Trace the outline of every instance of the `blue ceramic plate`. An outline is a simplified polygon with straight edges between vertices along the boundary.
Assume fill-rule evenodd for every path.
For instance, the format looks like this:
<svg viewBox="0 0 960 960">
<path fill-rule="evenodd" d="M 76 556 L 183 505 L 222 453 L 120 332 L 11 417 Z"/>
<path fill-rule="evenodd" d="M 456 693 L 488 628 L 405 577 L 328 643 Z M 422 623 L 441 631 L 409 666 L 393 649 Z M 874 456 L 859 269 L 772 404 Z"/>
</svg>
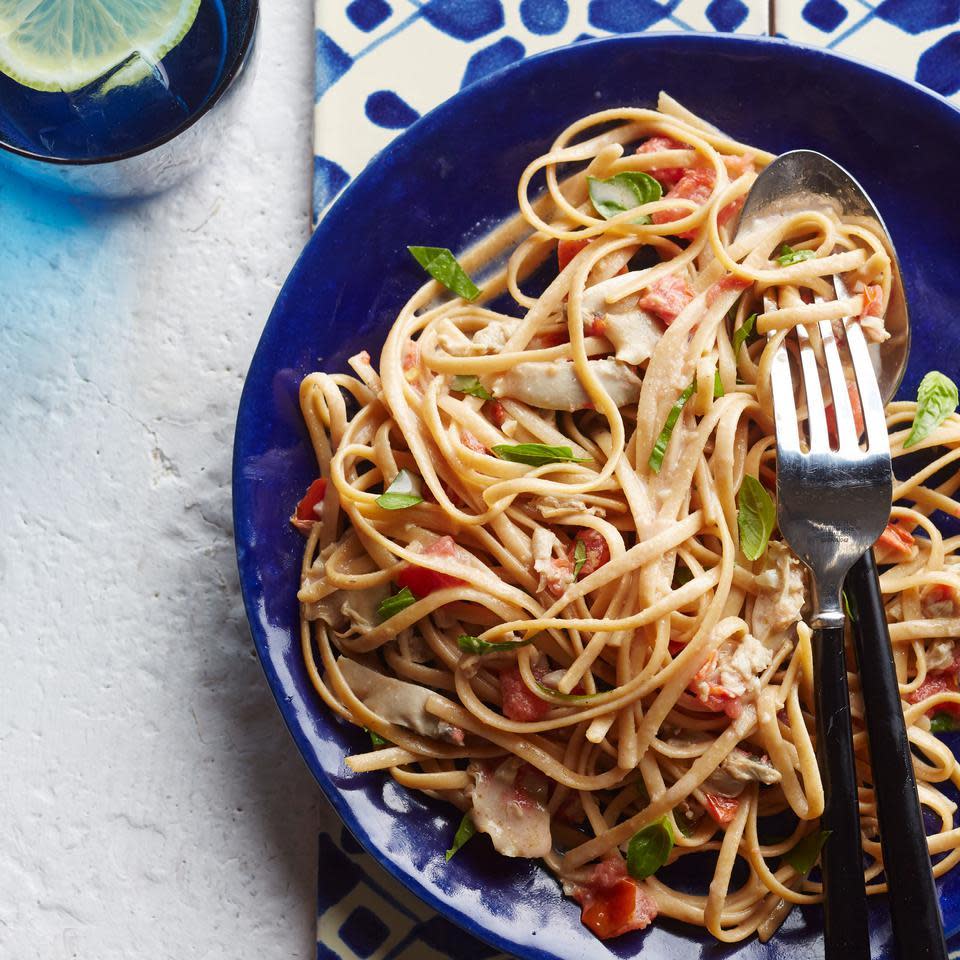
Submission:
<svg viewBox="0 0 960 960">
<path fill-rule="evenodd" d="M 778 41 L 729 36 L 656 34 L 588 42 L 536 56 L 471 86 L 414 124 L 363 172 L 327 214 L 284 287 L 260 341 L 243 392 L 236 434 L 234 477 L 235 530 L 243 592 L 257 650 L 285 720 L 314 775 L 352 832 L 383 865 L 425 901 L 472 932 L 522 959 L 641 957 L 681 960 L 710 956 L 813 958 L 822 955 L 819 909 L 797 910 L 772 943 L 713 949 L 707 936 L 669 921 L 602 945 L 580 925 L 577 905 L 563 899 L 555 881 L 536 863 L 501 858 L 480 838 L 448 864 L 443 857 L 456 825 L 451 809 L 402 790 L 385 775 L 352 776 L 343 769 L 344 754 L 365 748 L 363 735 L 332 720 L 314 694 L 300 658 L 296 595 L 303 542 L 286 520 L 317 471 L 296 402 L 299 381 L 313 369 L 344 370 L 346 357 L 365 347 L 375 355 L 400 306 L 424 280 L 405 245 L 430 244 L 459 250 L 514 209 L 519 173 L 570 121 L 599 109 L 619 105 L 653 105 L 660 88 L 739 139 L 775 152 L 806 146 L 830 155 L 860 178 L 882 212 L 898 246 L 915 326 L 914 348 L 902 393 L 912 397 L 923 373 L 932 366 L 960 378 L 958 235 L 956 229 L 956 163 L 960 153 L 960 114 L 946 102 L 916 86 L 831 54 Z M 959 873 L 940 884 L 948 932 L 960 926 Z M 889 922 L 880 903 L 872 913 L 873 956 L 891 955 Z"/>
</svg>

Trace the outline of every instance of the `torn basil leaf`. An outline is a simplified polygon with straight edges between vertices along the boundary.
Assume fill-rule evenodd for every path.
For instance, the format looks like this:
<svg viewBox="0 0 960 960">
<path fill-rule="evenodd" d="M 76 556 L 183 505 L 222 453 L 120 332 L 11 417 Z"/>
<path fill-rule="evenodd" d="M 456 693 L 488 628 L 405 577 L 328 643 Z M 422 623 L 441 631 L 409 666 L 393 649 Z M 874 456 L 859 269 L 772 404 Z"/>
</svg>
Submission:
<svg viewBox="0 0 960 960">
<path fill-rule="evenodd" d="M 578 579 L 580 573 L 586 561 L 586 547 L 583 540 L 579 539 L 575 540 L 574 557 L 574 568 L 573 572 L 574 582 Z"/>
<path fill-rule="evenodd" d="M 684 406 L 693 394 L 696 386 L 695 381 L 686 388 L 672 407 L 668 414 L 664 425 L 655 443 L 648 461 L 649 467 L 655 474 L 659 474 L 665 453 L 674 429 Z"/>
<path fill-rule="evenodd" d="M 668 817 L 664 816 L 636 833 L 629 842 L 627 856 L 627 870 L 634 879 L 641 880 L 651 876 L 667 862 L 674 845 L 674 836 L 673 827 Z"/>
<path fill-rule="evenodd" d="M 723 397 L 725 393 L 719 371 L 720 370 L 715 371 L 713 394 L 714 400 Z"/>
<path fill-rule="evenodd" d="M 409 251 L 427 273 L 457 295 L 468 301 L 474 301 L 482 292 L 462 268 L 450 250 L 446 248 L 419 246 L 408 246 Z"/>
<path fill-rule="evenodd" d="M 378 606 L 377 612 L 380 620 L 385 621 L 410 606 L 416 602 L 416 598 L 409 587 L 405 587 L 397 593 L 382 600 Z"/>
<path fill-rule="evenodd" d="M 744 478 L 737 496 L 738 514 L 738 523 L 741 550 L 748 559 L 756 560 L 765 552 L 776 521 L 776 507 L 768 492 L 756 478 L 748 474 Z"/>
<path fill-rule="evenodd" d="M 405 509 L 423 502 L 421 494 L 421 482 L 419 477 L 402 468 L 385 492 L 376 498 L 376 503 L 384 510 L 396 510 Z"/>
<path fill-rule="evenodd" d="M 610 219 L 624 212 L 660 199 L 662 195 L 662 188 L 658 181 L 646 173 L 635 171 L 626 171 L 605 179 L 587 177 L 590 200 L 599 215 L 605 219 Z M 652 222 L 650 216 L 642 215 L 633 222 L 640 224 L 648 224 Z"/>
<path fill-rule="evenodd" d="M 805 877 L 817 862 L 821 851 L 831 831 L 818 830 L 806 835 L 789 851 L 784 855 L 784 860 L 798 872 L 801 876 Z"/>
<path fill-rule="evenodd" d="M 754 331 L 757 317 L 757 313 L 753 313 L 745 319 L 741 326 L 734 331 L 732 341 L 733 350 L 736 358 L 746 341 L 751 337 Z"/>
<path fill-rule="evenodd" d="M 477 376 L 463 375 L 457 375 L 452 379 L 451 388 L 453 391 L 470 395 L 485 400 L 489 400 L 493 399 L 492 395 L 484 388 Z"/>
<path fill-rule="evenodd" d="M 445 858 L 448 862 L 460 849 L 460 848 L 472 838 L 476 832 L 475 826 L 468 812 L 462 818 L 455 835 L 451 848 L 446 851 Z"/>
<path fill-rule="evenodd" d="M 381 736 L 374 731 L 368 728 L 365 728 L 370 738 L 373 747 L 378 748 L 384 747 L 392 745 L 391 742 Z"/>
<path fill-rule="evenodd" d="M 931 371 L 924 376 L 919 386 L 917 397 L 917 407 L 909 436 L 904 443 L 904 448 L 912 446 L 924 439 L 944 421 L 958 406 L 958 388 L 951 379 L 937 371 Z"/>
<path fill-rule="evenodd" d="M 930 732 L 937 733 L 955 732 L 960 730 L 960 719 L 945 712 L 936 713 L 931 719 L 930 724 Z"/>
<path fill-rule="evenodd" d="M 816 257 L 816 251 L 807 249 L 795 250 L 788 244 L 784 243 L 781 248 L 780 252 L 776 259 L 781 266 L 786 266 L 812 259 Z"/>
<path fill-rule="evenodd" d="M 486 641 L 474 636 L 466 635 L 459 635 L 458 640 L 458 645 L 461 650 L 469 654 L 482 655 L 489 653 L 507 651 L 526 646 L 534 642 L 534 637 L 519 641 L 508 641 L 494 642 Z"/>
<path fill-rule="evenodd" d="M 492 451 L 500 458 L 508 461 L 538 466 L 554 463 L 567 462 L 590 462 L 590 458 L 578 458 L 573 455 L 572 447 L 566 446 L 553 446 L 536 443 L 523 443 L 514 445 L 501 444 L 492 447 Z"/>
</svg>

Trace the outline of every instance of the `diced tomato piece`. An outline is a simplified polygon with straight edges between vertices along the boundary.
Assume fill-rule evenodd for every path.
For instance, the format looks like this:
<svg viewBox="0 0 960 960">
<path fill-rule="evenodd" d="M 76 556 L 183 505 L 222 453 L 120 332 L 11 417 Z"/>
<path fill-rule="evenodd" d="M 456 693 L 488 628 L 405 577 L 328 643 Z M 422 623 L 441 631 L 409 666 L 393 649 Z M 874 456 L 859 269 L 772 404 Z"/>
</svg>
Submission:
<svg viewBox="0 0 960 960">
<path fill-rule="evenodd" d="M 569 342 L 569 333 L 565 330 L 556 330 L 549 333 L 538 335 L 531 344 L 531 346 L 538 349 L 554 347 Z"/>
<path fill-rule="evenodd" d="M 741 291 L 749 287 L 752 281 L 746 280 L 733 274 L 729 274 L 712 285 L 706 292 L 706 297 L 707 307 L 711 306 L 722 293 L 734 290 Z"/>
<path fill-rule="evenodd" d="M 592 238 L 584 240 L 559 240 L 557 248 L 557 253 L 558 267 L 559 271 L 563 271 L 575 257 L 592 242 Z"/>
<path fill-rule="evenodd" d="M 486 448 L 482 442 L 474 435 L 468 431 L 464 430 L 461 433 L 461 440 L 467 448 L 475 452 L 482 453 L 486 453 Z"/>
<path fill-rule="evenodd" d="M 602 940 L 614 938 L 631 931 L 644 929 L 656 918 L 658 910 L 657 904 L 640 883 L 626 875 L 610 886 L 602 887 L 598 886 L 585 889 L 578 897 L 582 905 L 581 919 L 583 924 Z"/>
<path fill-rule="evenodd" d="M 685 279 L 679 276 L 672 274 L 659 280 L 650 287 L 639 300 L 637 304 L 639 308 L 656 314 L 668 327 L 689 303 L 693 300 L 694 296 Z"/>
<path fill-rule="evenodd" d="M 862 292 L 863 298 L 863 308 L 859 317 L 880 317 L 882 314 L 883 295 L 882 286 L 875 284 L 871 284 L 866 286 Z"/>
<path fill-rule="evenodd" d="M 919 688 L 909 695 L 908 700 L 911 704 L 916 704 L 943 692 L 956 693 L 960 691 L 956 672 L 946 671 L 930 671 Z M 941 703 L 931 708 L 927 713 L 931 716 L 937 713 L 946 713 L 955 718 L 960 720 L 960 703 Z"/>
<path fill-rule="evenodd" d="M 719 226 L 723 226 L 737 214 L 738 214 L 745 202 L 745 196 L 741 196 L 722 207 L 718 213 L 717 220 Z"/>
<path fill-rule="evenodd" d="M 319 518 L 316 508 L 323 501 L 328 480 L 322 477 L 314 480 L 297 506 L 290 522 L 302 533 L 309 534 L 312 526 Z"/>
<path fill-rule="evenodd" d="M 422 598 L 440 589 L 464 584 L 465 581 L 457 577 L 413 564 L 407 563 L 398 572 L 394 580 L 401 589 L 407 586 L 417 598 Z M 423 556 L 455 557 L 458 550 L 451 536 L 444 536 L 439 538 L 422 551 Z"/>
<path fill-rule="evenodd" d="M 732 182 L 745 173 L 754 169 L 754 155 L 749 153 L 742 155 L 723 155 L 722 160 L 726 168 L 727 175 Z"/>
<path fill-rule="evenodd" d="M 464 584 L 465 581 L 450 575 L 419 566 L 408 564 L 398 572 L 394 582 L 401 588 L 408 587 L 417 598 L 422 598 L 433 592 L 449 587 Z"/>
<path fill-rule="evenodd" d="M 576 536 L 569 549 L 569 558 L 575 565 L 575 552 L 577 542 L 582 542 L 585 548 L 586 558 L 579 574 L 579 580 L 584 579 L 604 565 L 610 560 L 610 551 L 607 542 L 599 532 L 590 528 L 583 528 Z"/>
<path fill-rule="evenodd" d="M 859 438 L 865 429 L 862 407 L 858 389 L 855 382 L 847 380 L 846 384 L 856 433 Z M 832 443 L 837 443 L 836 417 L 834 411 L 834 406 L 831 402 L 825 409 L 828 433 Z"/>
<path fill-rule="evenodd" d="M 520 722 L 530 722 L 541 720 L 551 710 L 551 705 L 531 692 L 524 682 L 518 666 L 514 666 L 500 672 L 499 677 L 503 713 L 508 719 Z M 545 674 L 545 669 L 534 667 L 534 676 Z"/>
<path fill-rule="evenodd" d="M 686 170 L 683 176 L 666 194 L 666 198 L 677 198 L 689 200 L 699 206 L 706 202 L 712 194 L 715 182 L 715 175 L 713 170 L 708 168 L 691 168 Z M 658 211 L 651 216 L 655 224 L 664 224 L 687 217 L 691 211 L 677 208 Z"/>
<path fill-rule="evenodd" d="M 596 314 L 584 322 L 584 331 L 587 336 L 604 336 L 607 328 L 606 316 L 602 314 Z"/>
<path fill-rule="evenodd" d="M 502 403 L 499 400 L 489 401 L 488 405 L 490 418 L 497 427 L 501 428 L 508 418 L 508 414 Z"/>
<path fill-rule="evenodd" d="M 671 150 L 686 149 L 685 145 L 669 137 L 663 136 L 653 136 L 640 145 L 635 152 L 639 154 Z M 685 168 L 680 167 L 660 168 L 652 169 L 647 172 L 665 187 L 670 187 L 676 184 L 685 174 Z"/>
<path fill-rule="evenodd" d="M 914 536 L 894 522 L 889 522 L 874 546 L 883 547 L 887 553 L 901 559 L 910 556 L 912 547 L 915 541 Z"/>
<path fill-rule="evenodd" d="M 728 797 L 722 794 L 704 793 L 705 807 L 708 814 L 718 825 L 725 826 L 730 824 L 735 817 L 740 805 L 740 798 Z"/>
</svg>

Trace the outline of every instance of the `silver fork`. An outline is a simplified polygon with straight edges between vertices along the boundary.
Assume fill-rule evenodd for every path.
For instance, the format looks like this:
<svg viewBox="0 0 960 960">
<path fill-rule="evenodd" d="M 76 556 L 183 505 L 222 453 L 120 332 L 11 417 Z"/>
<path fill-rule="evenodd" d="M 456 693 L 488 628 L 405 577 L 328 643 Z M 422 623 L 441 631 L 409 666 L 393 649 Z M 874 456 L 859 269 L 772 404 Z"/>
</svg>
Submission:
<svg viewBox="0 0 960 960">
<path fill-rule="evenodd" d="M 832 399 L 837 448 L 832 450 L 816 353 L 805 327 L 796 327 L 800 366 L 808 417 L 806 450 L 801 444 L 791 364 L 785 338 L 775 354 L 771 377 L 777 440 L 777 512 L 780 533 L 813 574 L 813 642 L 818 760 L 826 794 L 822 829 L 830 832 L 821 855 L 824 890 L 826 960 L 870 960 L 855 767 L 844 646 L 844 612 L 840 594 L 846 574 L 881 534 L 889 518 L 892 490 L 891 458 L 882 401 L 862 330 L 855 319 L 842 320 L 866 427 L 866 450 L 861 450 L 838 345 L 831 322 L 820 322 L 819 331 Z"/>
</svg>

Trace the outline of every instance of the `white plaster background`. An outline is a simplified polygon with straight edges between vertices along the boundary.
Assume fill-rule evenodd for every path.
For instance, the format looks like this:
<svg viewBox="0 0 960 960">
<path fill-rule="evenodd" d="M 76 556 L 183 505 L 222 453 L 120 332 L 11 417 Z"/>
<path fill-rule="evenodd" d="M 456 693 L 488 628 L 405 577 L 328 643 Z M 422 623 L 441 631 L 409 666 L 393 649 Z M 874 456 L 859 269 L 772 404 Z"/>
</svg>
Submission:
<svg viewBox="0 0 960 960">
<path fill-rule="evenodd" d="M 234 420 L 245 370 L 275 297 L 308 234 L 313 15 L 310 0 L 265 4 L 258 71 L 248 108 L 215 163 L 172 193 L 140 205 L 97 212 L 0 175 L 0 952 L 1 960 L 306 958 L 315 951 L 315 859 L 319 793 L 289 738 L 256 661 L 239 597 L 231 530 L 230 466 Z"/>
</svg>

